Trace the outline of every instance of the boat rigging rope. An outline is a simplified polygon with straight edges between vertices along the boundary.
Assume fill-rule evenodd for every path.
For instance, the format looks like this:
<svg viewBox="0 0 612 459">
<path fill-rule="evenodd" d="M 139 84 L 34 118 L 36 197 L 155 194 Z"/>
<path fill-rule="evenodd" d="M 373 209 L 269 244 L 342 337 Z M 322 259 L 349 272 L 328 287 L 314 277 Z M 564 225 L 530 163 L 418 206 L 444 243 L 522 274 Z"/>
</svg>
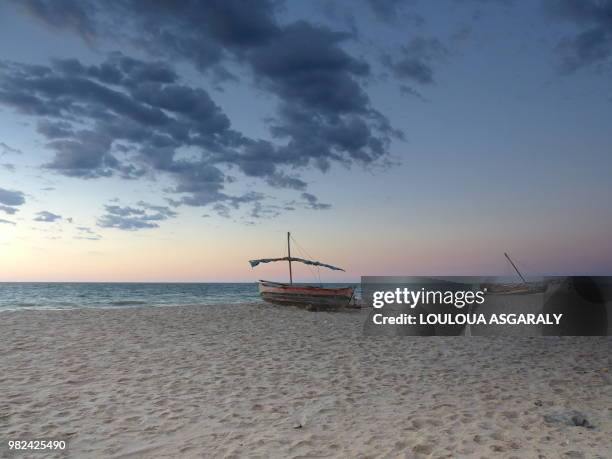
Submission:
<svg viewBox="0 0 612 459">
<path fill-rule="evenodd" d="M 315 258 L 304 249 L 295 239 L 291 234 L 290 238 L 296 245 L 300 253 L 304 258 L 308 258 L 314 260 Z M 322 282 L 320 274 L 320 267 L 317 266 L 317 273 L 316 277 L 315 274 L 312 267 L 311 267 L 307 265 L 307 266 L 313 275 L 314 279 L 316 280 L 318 276 L 318 280 L 319 284 L 322 284 Z"/>
</svg>

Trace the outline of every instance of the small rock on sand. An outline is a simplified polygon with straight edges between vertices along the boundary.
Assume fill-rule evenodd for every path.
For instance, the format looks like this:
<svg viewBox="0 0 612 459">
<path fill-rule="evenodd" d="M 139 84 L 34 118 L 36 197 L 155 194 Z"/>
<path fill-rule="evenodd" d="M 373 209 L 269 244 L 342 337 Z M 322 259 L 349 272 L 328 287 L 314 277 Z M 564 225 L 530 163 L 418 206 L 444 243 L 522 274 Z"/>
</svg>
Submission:
<svg viewBox="0 0 612 459">
<path fill-rule="evenodd" d="M 573 411 L 557 412 L 544 415 L 544 420 L 549 423 L 560 423 L 572 426 L 585 427 L 590 429 L 595 428 L 589 421 L 584 414 L 578 411 L 572 410 Z"/>
</svg>

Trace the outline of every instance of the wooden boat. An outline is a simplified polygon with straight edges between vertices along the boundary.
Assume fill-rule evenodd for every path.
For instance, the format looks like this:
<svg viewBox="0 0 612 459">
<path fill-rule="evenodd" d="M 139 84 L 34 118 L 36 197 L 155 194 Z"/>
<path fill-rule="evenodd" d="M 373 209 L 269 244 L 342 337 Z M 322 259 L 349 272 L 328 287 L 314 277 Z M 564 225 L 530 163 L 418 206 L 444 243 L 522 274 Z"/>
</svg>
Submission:
<svg viewBox="0 0 612 459">
<path fill-rule="evenodd" d="M 251 268 L 263 263 L 287 261 L 289 268 L 289 283 L 283 283 L 263 280 L 259 280 L 259 292 L 263 300 L 274 304 L 298 306 L 313 310 L 326 309 L 335 309 L 345 307 L 352 307 L 352 301 L 354 297 L 354 287 L 325 287 L 303 284 L 294 284 L 292 274 L 292 262 L 297 262 L 312 266 L 323 267 L 333 270 L 345 271 L 341 268 L 319 262 L 291 256 L 290 233 L 287 233 L 287 245 L 288 253 L 287 257 L 265 259 L 249 260 Z"/>
<path fill-rule="evenodd" d="M 343 307 L 348 306 L 354 294 L 354 288 L 350 287 L 336 288 L 327 288 L 308 285 L 297 285 L 260 280 L 259 283 L 259 291 L 262 298 L 267 302 L 284 305 L 301 305 L 311 308 L 321 309 Z"/>
<path fill-rule="evenodd" d="M 481 289 L 486 289 L 488 294 L 497 294 L 501 295 L 510 294 L 522 294 L 545 293 L 548 287 L 547 283 L 541 282 L 531 282 L 529 283 L 506 283 L 502 284 L 488 283 L 483 283 L 480 285 Z"/>
</svg>

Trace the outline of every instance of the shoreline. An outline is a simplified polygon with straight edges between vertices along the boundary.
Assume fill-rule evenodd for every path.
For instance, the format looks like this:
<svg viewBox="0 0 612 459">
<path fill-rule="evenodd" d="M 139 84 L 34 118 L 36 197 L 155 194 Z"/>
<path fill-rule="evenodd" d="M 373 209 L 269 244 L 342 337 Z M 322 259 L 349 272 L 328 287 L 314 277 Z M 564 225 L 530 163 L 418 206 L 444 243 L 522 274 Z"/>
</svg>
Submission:
<svg viewBox="0 0 612 459">
<path fill-rule="evenodd" d="M 610 337 L 467 338 L 463 337 L 362 337 L 363 314 L 357 312 L 313 312 L 254 303 L 205 306 L 138 306 L 96 309 L 3 311 L 0 328 L 4 341 L 0 353 L 0 367 L 11 369 L 0 374 L 0 386 L 8 388 L 0 397 L 0 438 L 26 437 L 68 439 L 68 457 L 148 457 L 254 456 L 397 457 L 474 457 L 500 455 L 507 457 L 605 457 L 612 448 L 612 419 L 608 409 L 610 385 L 609 361 Z M 575 416 L 583 416 L 593 428 L 575 425 Z"/>
</svg>

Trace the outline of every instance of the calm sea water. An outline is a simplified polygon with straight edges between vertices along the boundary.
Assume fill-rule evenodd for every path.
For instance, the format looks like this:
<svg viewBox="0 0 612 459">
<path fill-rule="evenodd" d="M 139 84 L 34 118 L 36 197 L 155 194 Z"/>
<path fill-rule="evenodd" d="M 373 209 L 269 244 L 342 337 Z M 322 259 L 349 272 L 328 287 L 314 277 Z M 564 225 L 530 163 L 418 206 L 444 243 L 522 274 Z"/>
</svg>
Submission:
<svg viewBox="0 0 612 459">
<path fill-rule="evenodd" d="M 260 301 L 256 283 L 0 283 L 0 311 L 13 310 L 40 309 L 110 308 L 144 306 L 213 305 L 227 303 L 233 304 Z M 327 287 L 335 284 L 326 284 Z"/>
<path fill-rule="evenodd" d="M 112 307 L 157 306 L 172 306 L 192 304 L 209 305 L 224 303 L 240 303 L 258 301 L 259 297 L 256 283 L 0 283 L 0 310 L 41 309 L 107 308 Z"/>
</svg>

